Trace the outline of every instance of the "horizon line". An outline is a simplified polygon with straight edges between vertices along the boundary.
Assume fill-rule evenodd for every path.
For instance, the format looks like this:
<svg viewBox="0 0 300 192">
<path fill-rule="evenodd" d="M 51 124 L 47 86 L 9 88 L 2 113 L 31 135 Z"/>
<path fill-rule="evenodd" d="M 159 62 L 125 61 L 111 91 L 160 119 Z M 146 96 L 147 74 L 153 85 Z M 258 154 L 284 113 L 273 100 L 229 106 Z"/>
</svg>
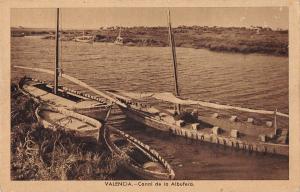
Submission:
<svg viewBox="0 0 300 192">
<path fill-rule="evenodd" d="M 172 28 L 187 27 L 202 27 L 215 28 L 213 27 L 222 28 L 244 28 L 248 29 L 259 28 L 265 29 L 280 30 L 289 30 L 289 28 L 281 28 L 279 27 L 275 28 L 267 26 L 258 26 L 260 25 L 254 26 L 221 26 L 215 25 L 217 26 L 198 25 L 179 25 L 175 27 Z M 135 26 L 120 26 L 117 25 L 113 26 L 100 26 L 97 28 L 65 28 L 60 30 L 98 30 L 101 28 L 107 29 L 110 28 L 137 28 L 141 27 L 150 28 L 155 27 L 168 28 L 168 26 L 163 26 L 159 25 L 155 26 L 143 26 L 139 25 Z M 57 28 L 53 27 L 40 27 L 22 26 L 10 26 L 10 28 L 25 29 L 49 29 L 54 30 Z"/>
</svg>

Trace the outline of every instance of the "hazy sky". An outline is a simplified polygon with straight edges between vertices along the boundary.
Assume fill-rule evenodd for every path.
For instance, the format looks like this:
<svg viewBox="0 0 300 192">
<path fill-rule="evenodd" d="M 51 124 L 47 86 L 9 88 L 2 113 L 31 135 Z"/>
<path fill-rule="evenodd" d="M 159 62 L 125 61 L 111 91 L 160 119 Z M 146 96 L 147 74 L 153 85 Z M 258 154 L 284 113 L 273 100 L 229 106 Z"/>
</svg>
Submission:
<svg viewBox="0 0 300 192">
<path fill-rule="evenodd" d="M 183 25 L 192 26 L 190 25 L 213 26 L 241 26 L 250 27 L 251 25 L 256 26 L 262 26 L 266 27 L 288 29 L 288 7 L 279 7 L 239 8 L 202 8 L 170 8 L 173 26 Z M 61 24 L 63 29 L 71 28 L 78 29 L 86 29 L 113 26 L 166 26 L 167 20 L 166 8 L 63 8 L 61 11 Z M 40 28 L 55 28 L 56 9 L 50 9 L 46 8 L 42 9 L 26 9 L 15 8 L 11 10 L 11 26 L 35 27 Z"/>
</svg>

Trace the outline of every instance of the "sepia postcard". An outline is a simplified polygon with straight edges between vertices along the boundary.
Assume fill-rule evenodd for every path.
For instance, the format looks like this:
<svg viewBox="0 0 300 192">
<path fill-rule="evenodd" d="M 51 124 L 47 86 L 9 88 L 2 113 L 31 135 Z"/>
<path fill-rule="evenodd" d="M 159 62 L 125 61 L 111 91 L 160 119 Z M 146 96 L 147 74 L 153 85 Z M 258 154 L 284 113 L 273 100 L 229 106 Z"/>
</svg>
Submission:
<svg viewBox="0 0 300 192">
<path fill-rule="evenodd" d="M 300 2 L 295 0 L 242 1 L 238 0 L 218 1 L 116 1 L 39 1 L 35 0 L 21 1 L 1 1 L 1 27 L 0 31 L 1 55 L 0 79 L 1 99 L 0 192 L 13 191 L 217 191 L 291 191 L 300 192 L 300 125 L 299 121 L 300 61 Z"/>
</svg>

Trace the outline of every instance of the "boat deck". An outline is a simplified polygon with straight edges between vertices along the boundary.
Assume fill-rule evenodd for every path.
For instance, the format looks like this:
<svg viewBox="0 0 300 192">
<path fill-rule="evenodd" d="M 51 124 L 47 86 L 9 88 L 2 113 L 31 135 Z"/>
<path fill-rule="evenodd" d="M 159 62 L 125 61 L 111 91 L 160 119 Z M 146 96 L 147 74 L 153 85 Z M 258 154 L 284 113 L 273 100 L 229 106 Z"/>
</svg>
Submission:
<svg viewBox="0 0 300 192">
<path fill-rule="evenodd" d="M 251 123 L 245 122 L 240 122 L 230 121 L 229 119 L 209 117 L 203 116 L 198 116 L 198 120 L 199 126 L 196 131 L 192 126 L 192 123 L 186 123 L 181 126 L 176 125 L 176 121 L 170 112 L 165 111 L 160 113 L 156 112 L 157 113 L 150 113 L 148 108 L 138 107 L 134 106 L 133 109 L 137 110 L 150 118 L 156 119 L 158 121 L 163 122 L 168 125 L 177 129 L 182 129 L 187 130 L 192 133 L 199 133 L 209 135 L 214 134 L 211 129 L 214 127 L 219 127 L 220 131 L 217 135 L 221 137 L 232 138 L 231 133 L 232 130 L 238 130 L 238 139 L 242 140 L 246 142 L 259 142 L 259 135 L 263 135 L 270 136 L 274 133 L 274 128 L 265 126 L 259 126 Z M 286 144 L 276 140 L 281 136 L 286 136 L 284 135 L 279 135 L 267 142 L 277 144 Z"/>
<path fill-rule="evenodd" d="M 212 124 L 221 128 L 223 132 L 222 134 L 227 135 L 225 136 L 230 136 L 230 134 L 231 130 L 235 130 L 239 131 L 239 137 L 246 140 L 250 141 L 254 141 L 258 140 L 258 136 L 261 135 L 270 135 L 274 134 L 274 128 L 265 126 L 258 126 L 251 123 L 245 122 L 233 122 L 228 119 L 226 119 L 207 117 L 201 116 L 200 119 L 208 123 Z"/>
<path fill-rule="evenodd" d="M 38 114 L 42 117 L 41 118 L 48 122 L 52 122 L 53 124 L 57 126 L 64 127 L 64 129 L 72 130 L 82 132 L 96 130 L 98 130 L 99 129 L 95 126 L 89 123 L 74 117 L 70 116 L 57 112 L 49 110 L 43 110 Z"/>
<path fill-rule="evenodd" d="M 44 90 L 37 86 L 37 85 L 41 85 L 37 83 L 38 84 L 28 84 L 30 85 L 25 84 L 23 87 L 24 90 L 29 93 L 33 96 L 40 99 L 41 100 L 51 103 L 55 103 L 55 105 L 65 107 L 72 109 L 77 108 L 92 108 L 103 104 L 101 103 L 96 101 L 90 100 L 85 100 L 79 96 L 75 95 L 77 99 L 72 99 L 61 97 L 63 96 L 56 95 L 46 90 Z M 71 95 L 73 94 L 68 92 L 69 93 L 66 94 Z M 58 90 L 62 92 L 64 91 L 60 90 Z"/>
</svg>

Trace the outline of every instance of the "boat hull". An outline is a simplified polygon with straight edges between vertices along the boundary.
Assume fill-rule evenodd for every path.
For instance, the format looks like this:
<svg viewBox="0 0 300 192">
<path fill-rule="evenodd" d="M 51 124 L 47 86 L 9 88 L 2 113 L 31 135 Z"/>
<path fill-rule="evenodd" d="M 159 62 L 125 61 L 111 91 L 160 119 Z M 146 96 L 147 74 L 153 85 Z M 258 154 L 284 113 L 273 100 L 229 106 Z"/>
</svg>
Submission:
<svg viewBox="0 0 300 192">
<path fill-rule="evenodd" d="M 44 90 L 34 86 L 34 83 L 41 83 L 41 81 L 35 80 L 29 80 L 25 83 L 20 86 L 22 92 L 38 102 L 44 102 L 51 105 L 59 107 L 63 107 L 66 109 L 74 111 L 81 114 L 101 121 L 105 119 L 108 108 L 109 105 L 99 98 L 92 96 L 88 94 L 84 94 L 77 91 L 66 88 L 62 88 L 61 90 L 64 94 L 69 95 L 76 98 L 79 98 L 83 101 L 77 102 L 67 98 L 56 95 L 49 91 Z M 51 85 L 47 86 L 51 89 Z"/>
<path fill-rule="evenodd" d="M 169 132 L 172 125 L 170 125 L 161 121 L 158 120 L 145 115 L 136 110 L 128 108 L 122 108 L 120 107 L 124 114 L 129 118 L 135 121 L 143 124 L 152 128 L 156 129 L 160 131 L 167 132 Z"/>
<path fill-rule="evenodd" d="M 155 180 L 169 180 L 174 179 L 175 175 L 174 171 L 168 163 L 168 162 L 163 159 L 156 151 L 152 149 L 147 145 L 138 140 L 131 136 L 113 127 L 107 125 L 105 126 L 104 126 L 100 133 L 101 139 L 110 152 L 117 155 L 120 160 L 120 164 L 126 169 L 135 175 L 139 177 L 144 179 Z M 126 154 L 111 141 L 110 137 L 110 133 L 113 129 L 113 132 L 118 134 L 137 147 L 137 148 L 154 161 L 158 162 L 168 171 L 166 172 L 160 172 L 150 171 L 143 168 L 134 164 L 130 161 L 130 157 Z"/>
<path fill-rule="evenodd" d="M 99 142 L 100 137 L 99 136 L 102 125 L 99 121 L 91 118 L 66 109 L 43 104 L 43 105 L 38 106 L 35 112 L 38 121 L 44 128 L 53 130 L 54 131 L 61 129 L 67 132 L 71 132 L 74 136 L 82 138 L 84 140 L 91 142 Z"/>
<path fill-rule="evenodd" d="M 117 45 L 124 45 L 123 42 L 116 42 L 115 40 L 114 44 Z"/>
<path fill-rule="evenodd" d="M 94 37 L 92 36 L 78 36 L 80 37 L 75 37 L 74 41 L 77 42 L 87 43 L 91 43 L 94 42 Z"/>
<path fill-rule="evenodd" d="M 277 144 L 262 142 L 256 141 L 258 142 L 250 142 L 230 137 L 220 136 L 218 135 L 205 133 L 198 130 L 194 130 L 180 127 L 173 124 L 169 124 L 163 121 L 154 118 L 150 116 L 147 116 L 143 113 L 131 108 L 124 108 L 120 107 L 121 109 L 127 117 L 135 121 L 160 131 L 168 132 L 172 134 L 184 137 L 188 139 L 197 140 L 203 142 L 213 143 L 215 144 L 222 145 L 243 150 L 251 152 L 267 153 L 288 156 L 289 154 L 289 145 L 283 144 Z"/>
<path fill-rule="evenodd" d="M 105 119 L 107 113 L 107 109 L 102 107 L 94 107 L 96 108 L 82 109 L 74 109 L 74 111 L 80 114 L 82 114 L 95 119 L 101 121 Z"/>
<path fill-rule="evenodd" d="M 174 176 L 159 175 L 155 175 L 151 173 L 144 171 L 141 170 L 133 167 L 133 166 L 128 163 L 127 163 L 122 166 L 133 174 L 144 179 L 149 180 L 173 180 L 174 178 Z"/>
<path fill-rule="evenodd" d="M 75 42 L 90 43 L 94 42 L 92 41 L 94 40 L 85 40 L 75 39 Z"/>
</svg>

